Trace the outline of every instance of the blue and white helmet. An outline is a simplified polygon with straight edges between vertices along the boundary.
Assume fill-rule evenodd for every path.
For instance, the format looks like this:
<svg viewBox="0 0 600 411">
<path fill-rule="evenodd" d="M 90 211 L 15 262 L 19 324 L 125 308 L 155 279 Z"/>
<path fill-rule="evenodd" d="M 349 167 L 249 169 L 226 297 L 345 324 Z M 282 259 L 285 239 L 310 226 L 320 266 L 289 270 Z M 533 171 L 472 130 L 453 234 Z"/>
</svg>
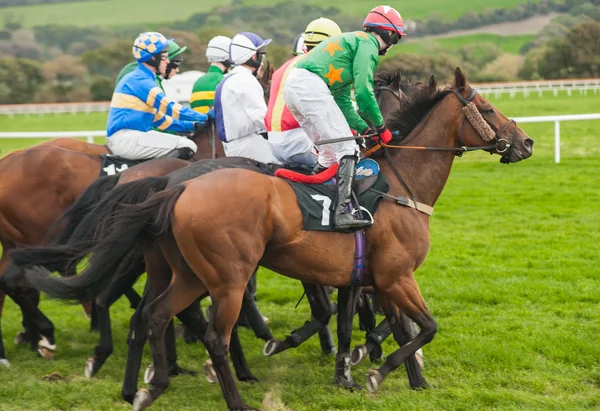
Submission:
<svg viewBox="0 0 600 411">
<path fill-rule="evenodd" d="M 238 65 L 247 63 L 252 57 L 258 53 L 266 54 L 266 47 L 271 41 L 271 39 L 264 40 L 256 34 L 249 32 L 242 32 L 235 35 L 232 40 L 229 50 L 231 60 L 234 64 Z"/>
</svg>

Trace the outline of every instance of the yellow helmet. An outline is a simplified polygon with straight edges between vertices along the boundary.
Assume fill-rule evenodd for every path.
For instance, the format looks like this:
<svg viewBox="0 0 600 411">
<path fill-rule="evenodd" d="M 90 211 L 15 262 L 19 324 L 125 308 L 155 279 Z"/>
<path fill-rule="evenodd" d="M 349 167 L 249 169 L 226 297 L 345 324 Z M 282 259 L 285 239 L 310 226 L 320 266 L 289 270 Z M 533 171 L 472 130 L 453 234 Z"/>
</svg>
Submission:
<svg viewBox="0 0 600 411">
<path fill-rule="evenodd" d="M 334 21 L 327 18 L 322 18 L 311 21 L 307 26 L 304 35 L 304 43 L 309 50 L 317 46 L 321 42 L 331 37 L 342 34 L 340 27 Z"/>
</svg>

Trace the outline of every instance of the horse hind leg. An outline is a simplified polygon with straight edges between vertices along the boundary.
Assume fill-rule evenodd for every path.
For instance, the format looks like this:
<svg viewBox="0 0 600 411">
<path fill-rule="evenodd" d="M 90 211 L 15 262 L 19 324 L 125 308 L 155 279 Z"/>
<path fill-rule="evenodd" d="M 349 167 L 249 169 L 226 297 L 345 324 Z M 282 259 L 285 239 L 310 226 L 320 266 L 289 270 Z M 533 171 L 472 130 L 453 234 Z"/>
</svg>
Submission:
<svg viewBox="0 0 600 411">
<path fill-rule="evenodd" d="M 147 326 L 148 341 L 150 345 L 154 370 L 153 375 L 150 381 L 151 388 L 138 391 L 133 402 L 133 409 L 138 410 L 145 409 L 162 394 L 169 384 L 169 370 L 166 352 L 165 336 L 166 330 L 173 317 L 187 307 L 200 295 L 206 291 L 205 287 L 197 277 L 179 275 L 174 272 L 173 277 L 170 284 L 162 294 L 143 309 L 142 320 Z"/>
<path fill-rule="evenodd" d="M 410 358 L 408 366 L 409 380 L 412 388 L 424 388 L 427 384 L 420 372 L 420 368 L 414 354 L 433 339 L 437 330 L 437 325 L 423 299 L 416 281 L 412 274 L 400 277 L 398 281 L 387 289 L 380 290 L 390 307 L 389 308 L 389 319 L 396 341 L 403 346 L 390 354 L 381 368 L 368 370 L 367 383 L 369 391 L 376 392 L 387 375 Z M 418 325 L 421 330 L 412 340 L 409 336 L 408 324 L 403 324 L 404 320 L 396 313 L 404 314 Z"/>
<path fill-rule="evenodd" d="M 221 287 L 211 294 L 213 302 L 213 309 L 211 312 L 205 339 L 205 345 L 208 350 L 224 396 L 230 410 L 252 410 L 254 409 L 245 404 L 241 398 L 232 374 L 227 357 L 229 349 L 231 335 L 240 311 L 245 286 L 233 287 L 230 283 L 226 286 Z"/>
</svg>

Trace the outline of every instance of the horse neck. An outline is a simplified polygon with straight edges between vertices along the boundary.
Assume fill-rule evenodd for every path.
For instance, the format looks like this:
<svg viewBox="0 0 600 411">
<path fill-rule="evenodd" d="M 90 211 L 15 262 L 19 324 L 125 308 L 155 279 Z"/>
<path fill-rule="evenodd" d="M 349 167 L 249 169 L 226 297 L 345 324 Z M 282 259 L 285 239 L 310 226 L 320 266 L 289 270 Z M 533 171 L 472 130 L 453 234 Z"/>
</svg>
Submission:
<svg viewBox="0 0 600 411">
<path fill-rule="evenodd" d="M 417 201 L 433 206 L 439 197 L 448 179 L 455 155 L 453 151 L 443 151 L 403 149 L 396 149 L 390 148 L 390 154 L 394 160 L 394 165 L 406 182 Z M 458 116 L 452 115 L 442 115 L 444 103 L 440 101 L 403 141 L 401 145 L 412 146 L 451 147 L 455 146 Z M 382 167 L 388 179 L 391 194 L 405 196 L 409 194 L 395 175 L 390 164 L 386 161 Z"/>
</svg>

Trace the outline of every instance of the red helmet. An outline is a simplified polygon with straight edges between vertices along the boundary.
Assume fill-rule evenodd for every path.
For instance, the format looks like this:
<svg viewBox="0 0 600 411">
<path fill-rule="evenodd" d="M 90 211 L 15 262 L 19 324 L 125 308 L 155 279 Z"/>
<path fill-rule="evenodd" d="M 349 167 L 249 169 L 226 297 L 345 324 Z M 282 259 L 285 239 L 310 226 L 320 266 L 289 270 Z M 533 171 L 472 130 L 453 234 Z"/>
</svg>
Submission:
<svg viewBox="0 0 600 411">
<path fill-rule="evenodd" d="M 405 36 L 403 20 L 398 11 L 389 6 L 377 6 L 369 12 L 362 26 L 369 31 L 377 31 L 381 30 L 386 31 L 391 31 L 396 33 L 398 39 L 403 36 Z"/>
</svg>

